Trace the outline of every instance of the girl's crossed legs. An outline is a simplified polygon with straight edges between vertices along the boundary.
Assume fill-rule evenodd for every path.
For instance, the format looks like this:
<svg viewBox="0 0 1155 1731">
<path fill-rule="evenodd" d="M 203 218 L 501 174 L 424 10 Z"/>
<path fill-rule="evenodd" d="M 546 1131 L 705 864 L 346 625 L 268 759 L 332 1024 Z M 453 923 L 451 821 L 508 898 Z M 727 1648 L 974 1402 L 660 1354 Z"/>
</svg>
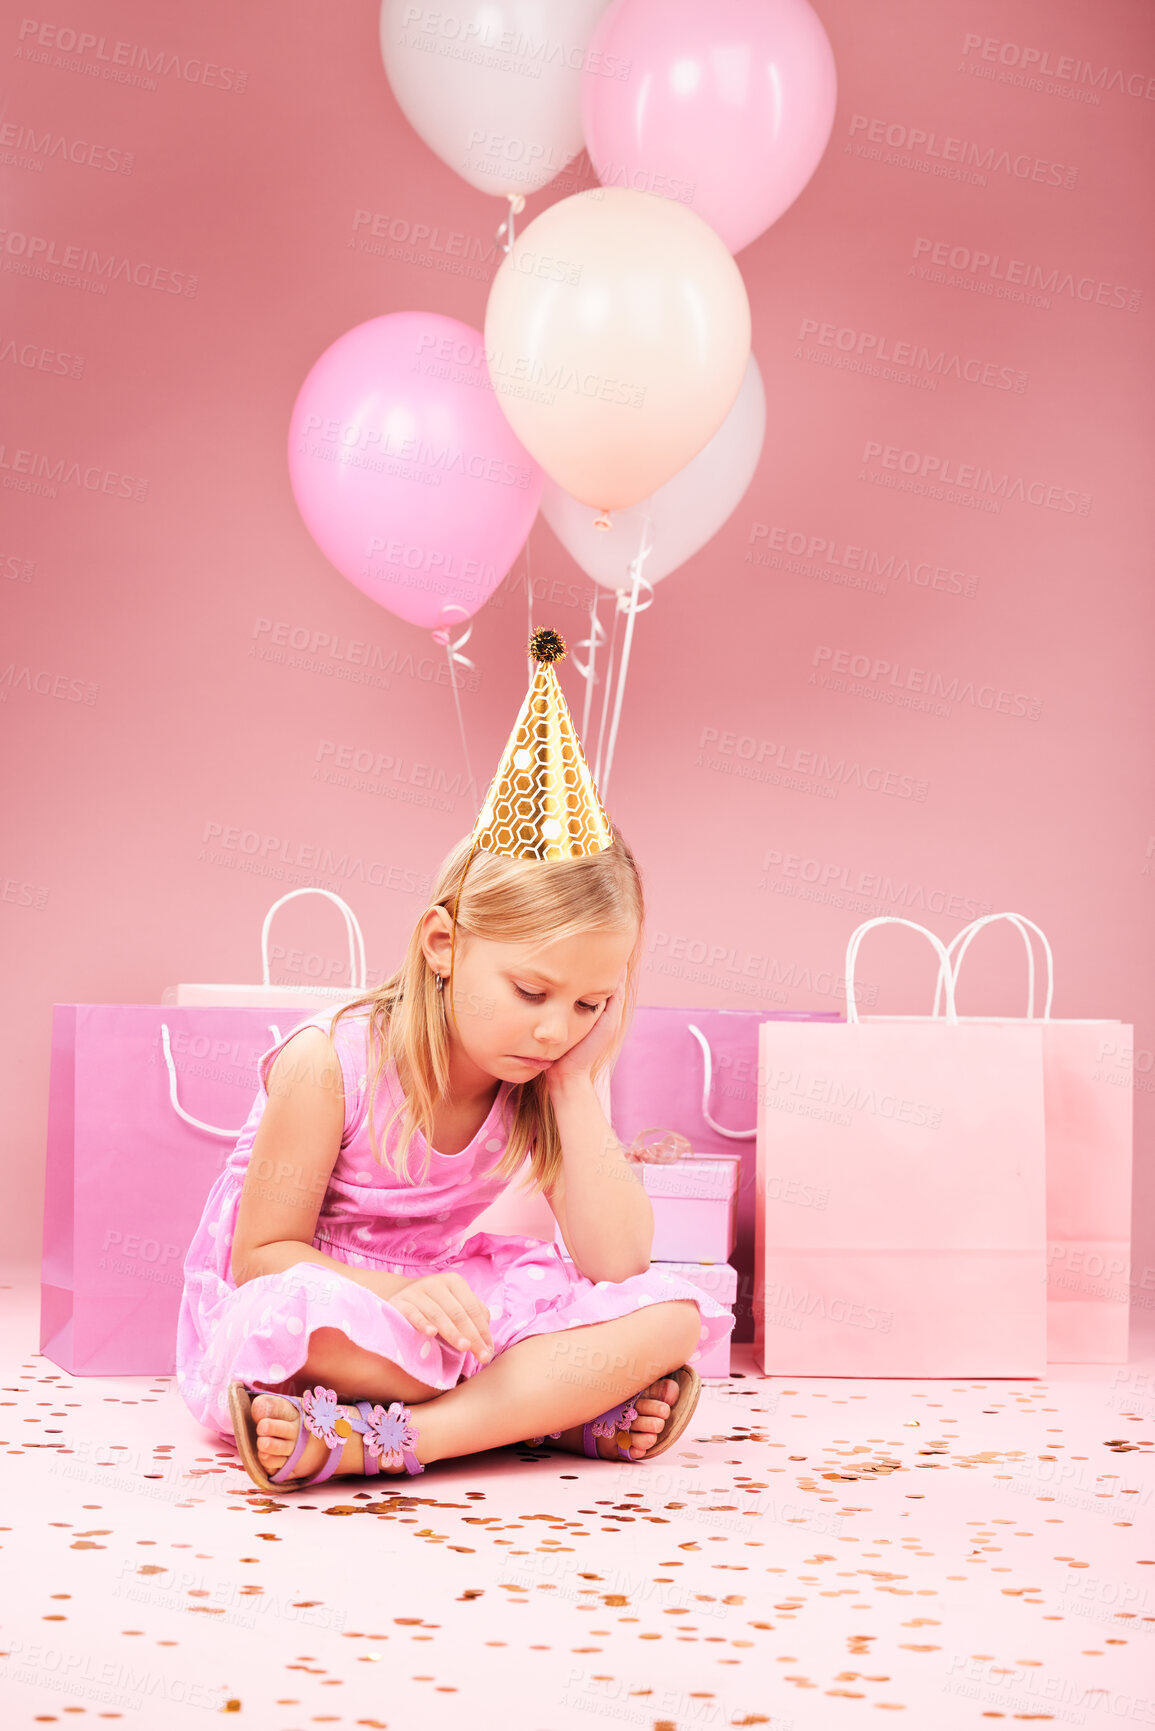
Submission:
<svg viewBox="0 0 1155 1731">
<path fill-rule="evenodd" d="M 561 1430 L 560 1446 L 582 1453 L 582 1425 L 643 1390 L 635 1404 L 639 1414 L 631 1428 L 631 1455 L 640 1460 L 659 1438 L 679 1385 L 665 1373 L 685 1363 L 698 1344 L 701 1312 L 693 1300 L 665 1300 L 616 1319 L 529 1337 L 506 1349 L 471 1377 L 442 1392 L 422 1383 L 393 1362 L 357 1345 L 335 1327 L 312 1331 L 306 1363 L 290 1382 L 294 1394 L 318 1383 L 335 1390 L 341 1402 L 369 1399 L 387 1405 L 397 1399 L 412 1407 L 419 1438 L 413 1451 L 423 1465 L 442 1458 L 461 1456 Z M 300 1420 L 297 1410 L 279 1394 L 261 1394 L 252 1399 L 259 1457 L 270 1475 L 281 1468 L 296 1442 Z M 329 1453 L 321 1439 L 311 1435 L 293 1477 L 306 1477 L 323 1465 Z M 364 1470 L 361 1435 L 354 1431 L 346 1440 L 337 1473 L 360 1475 Z M 618 1460 L 614 1438 L 599 1439 L 599 1454 Z M 380 1462 L 382 1473 L 403 1471 Z"/>
</svg>

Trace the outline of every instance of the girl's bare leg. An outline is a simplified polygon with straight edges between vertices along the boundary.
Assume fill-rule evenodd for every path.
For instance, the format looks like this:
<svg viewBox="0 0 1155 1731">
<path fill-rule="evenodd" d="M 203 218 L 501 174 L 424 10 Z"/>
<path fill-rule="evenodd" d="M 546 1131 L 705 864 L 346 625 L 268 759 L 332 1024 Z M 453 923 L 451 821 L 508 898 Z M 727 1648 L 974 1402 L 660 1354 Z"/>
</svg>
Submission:
<svg viewBox="0 0 1155 1731">
<path fill-rule="evenodd" d="M 654 1392 L 668 1372 L 684 1363 L 699 1341 L 700 1309 L 692 1300 L 669 1300 L 656 1303 L 622 1318 L 530 1337 L 503 1351 L 489 1364 L 451 1390 L 432 1392 L 389 1361 L 365 1351 L 334 1328 L 314 1331 L 306 1364 L 293 1380 L 294 1391 L 318 1381 L 335 1389 L 340 1400 L 402 1401 L 410 1407 L 419 1438 L 414 1451 L 421 1464 L 498 1447 L 557 1430 L 565 1434 L 644 1389 L 649 1395 L 638 1403 L 639 1417 L 631 1427 L 631 1446 L 638 1459 L 659 1437 L 677 1388 L 671 1380 Z M 276 1471 L 292 1450 L 300 1421 L 294 1408 L 274 1393 L 253 1400 L 259 1452 L 267 1470 Z M 328 1452 L 320 1439 L 311 1436 L 294 1475 L 307 1476 L 324 1464 Z M 363 1473 L 361 1436 L 354 1432 L 346 1441 L 338 1473 Z M 611 1438 L 599 1445 L 608 1458 L 618 1458 Z"/>
</svg>

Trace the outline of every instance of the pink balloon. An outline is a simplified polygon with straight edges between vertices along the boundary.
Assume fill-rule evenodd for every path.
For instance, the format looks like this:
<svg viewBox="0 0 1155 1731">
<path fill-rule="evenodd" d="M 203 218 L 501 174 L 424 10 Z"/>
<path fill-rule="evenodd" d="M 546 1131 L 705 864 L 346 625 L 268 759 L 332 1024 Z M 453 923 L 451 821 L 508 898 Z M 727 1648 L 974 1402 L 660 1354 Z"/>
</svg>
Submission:
<svg viewBox="0 0 1155 1731">
<path fill-rule="evenodd" d="M 379 316 L 348 330 L 319 357 L 303 383 L 291 415 L 288 448 L 291 485 L 304 523 L 327 558 L 356 587 L 399 617 L 430 629 L 451 626 L 475 614 L 502 581 L 527 537 L 537 512 L 545 476 L 515 435 L 494 395 L 481 332 L 451 317 L 415 310 Z"/>
<path fill-rule="evenodd" d="M 835 61 L 823 24 L 806 0 L 614 0 L 590 39 L 589 61 L 629 66 L 627 78 L 584 76 L 582 110 L 587 150 L 601 183 L 648 191 L 686 203 L 713 228 L 736 254 L 791 206 L 816 169 L 831 135 L 837 92 Z"/>
</svg>

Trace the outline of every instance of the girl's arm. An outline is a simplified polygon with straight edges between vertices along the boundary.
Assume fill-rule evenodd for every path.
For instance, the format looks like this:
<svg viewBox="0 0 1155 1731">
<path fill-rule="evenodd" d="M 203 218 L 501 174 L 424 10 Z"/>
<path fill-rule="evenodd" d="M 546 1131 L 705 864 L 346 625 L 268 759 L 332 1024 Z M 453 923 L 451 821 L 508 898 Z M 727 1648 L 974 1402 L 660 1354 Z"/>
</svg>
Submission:
<svg viewBox="0 0 1155 1731">
<path fill-rule="evenodd" d="M 548 1086 L 558 1125 L 563 1153 L 563 1174 L 548 1197 L 575 1265 L 588 1279 L 618 1282 L 649 1269 L 654 1227 L 653 1208 L 642 1180 L 626 1157 L 604 1111 L 588 1071 L 570 1076 L 549 1076 Z"/>
<path fill-rule="evenodd" d="M 237 1287 L 257 1277 L 279 1274 L 301 1263 L 315 1263 L 335 1270 L 385 1299 L 410 1283 L 407 1277 L 355 1267 L 323 1253 L 312 1244 L 318 1217 L 343 1135 L 345 1110 L 340 1064 L 332 1041 L 320 1028 L 308 1027 L 295 1036 L 280 1052 L 269 1070 L 267 1102 L 256 1133 L 240 1201 L 229 1267 Z"/>
</svg>

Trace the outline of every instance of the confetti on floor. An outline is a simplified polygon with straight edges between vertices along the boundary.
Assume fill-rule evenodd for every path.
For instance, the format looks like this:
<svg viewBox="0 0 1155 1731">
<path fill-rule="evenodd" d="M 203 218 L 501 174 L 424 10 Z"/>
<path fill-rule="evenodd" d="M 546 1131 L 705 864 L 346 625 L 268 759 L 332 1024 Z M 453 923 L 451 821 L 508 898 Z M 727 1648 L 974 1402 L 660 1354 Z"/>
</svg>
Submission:
<svg viewBox="0 0 1155 1731">
<path fill-rule="evenodd" d="M 1045 1381 L 868 1381 L 763 1377 L 747 1344 L 734 1347 L 730 1378 L 706 1380 L 695 1417 L 673 1450 L 635 1466 L 520 1446 L 430 1465 L 420 1478 L 340 1479 L 276 1498 L 256 1490 L 231 1447 L 197 1426 L 168 1378 L 74 1378 L 37 1352 L 39 1291 L 32 1275 L 2 1293 L 0 1447 L 5 1458 L 0 1685 L 5 1727 L 100 1722 L 177 1731 L 221 1712 L 259 1731 L 303 1731 L 318 1725 L 398 1731 L 587 1731 L 596 1724 L 668 1731 L 739 1726 L 816 1731 L 873 1723 L 874 1710 L 903 1716 L 911 1731 L 952 1731 L 990 1720 L 1098 1727 L 1155 1723 L 1155 1339 L 1135 1329 L 1130 1366 L 1056 1367 Z"/>
</svg>

